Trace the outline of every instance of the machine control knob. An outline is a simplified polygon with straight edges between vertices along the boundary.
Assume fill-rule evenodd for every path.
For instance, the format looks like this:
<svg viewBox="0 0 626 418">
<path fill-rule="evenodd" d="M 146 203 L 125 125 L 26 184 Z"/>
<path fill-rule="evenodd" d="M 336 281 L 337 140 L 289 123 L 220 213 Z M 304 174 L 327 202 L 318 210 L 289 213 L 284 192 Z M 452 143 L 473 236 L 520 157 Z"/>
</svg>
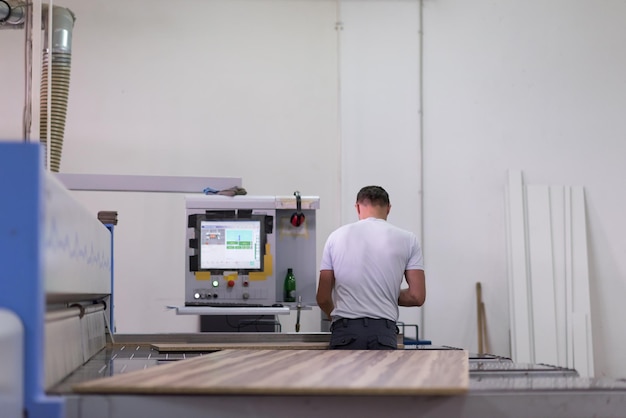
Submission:
<svg viewBox="0 0 626 418">
<path fill-rule="evenodd" d="M 249 293 L 245 292 L 247 293 L 243 293 L 242 298 L 243 296 L 244 301 L 245 300 L 249 299 Z"/>
<path fill-rule="evenodd" d="M 195 294 L 194 292 L 194 299 L 200 299 L 201 296 L 200 293 L 196 292 Z"/>
<path fill-rule="evenodd" d="M 244 286 L 242 287 L 247 287 L 249 286 L 249 282 L 246 280 L 244 280 L 242 284 Z"/>
<path fill-rule="evenodd" d="M 227 286 L 230 288 L 234 287 L 235 286 L 235 282 L 234 280 L 230 280 L 227 282 Z"/>
</svg>

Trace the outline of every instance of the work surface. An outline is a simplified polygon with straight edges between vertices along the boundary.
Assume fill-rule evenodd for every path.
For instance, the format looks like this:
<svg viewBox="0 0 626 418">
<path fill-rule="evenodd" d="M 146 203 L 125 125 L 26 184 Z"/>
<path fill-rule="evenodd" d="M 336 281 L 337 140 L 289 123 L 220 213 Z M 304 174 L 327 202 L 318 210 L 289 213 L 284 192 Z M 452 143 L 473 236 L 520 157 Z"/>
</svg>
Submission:
<svg viewBox="0 0 626 418">
<path fill-rule="evenodd" d="M 387 351 L 299 350 L 227 350 L 134 372 L 79 384 L 73 388 L 75 392 L 86 393 L 149 394 L 262 394 L 326 395 L 330 394 L 353 395 L 448 395 L 465 393 L 468 389 L 469 375 L 468 352 L 463 350 L 391 350 Z"/>
<path fill-rule="evenodd" d="M 216 351 L 228 349 L 247 349 L 284 350 L 298 350 L 302 349 L 311 350 L 323 350 L 328 349 L 328 342 L 297 342 L 262 342 L 250 343 L 246 342 L 236 343 L 238 342 L 230 343 L 159 343 L 151 344 L 151 347 L 161 352 L 197 352 Z"/>
</svg>

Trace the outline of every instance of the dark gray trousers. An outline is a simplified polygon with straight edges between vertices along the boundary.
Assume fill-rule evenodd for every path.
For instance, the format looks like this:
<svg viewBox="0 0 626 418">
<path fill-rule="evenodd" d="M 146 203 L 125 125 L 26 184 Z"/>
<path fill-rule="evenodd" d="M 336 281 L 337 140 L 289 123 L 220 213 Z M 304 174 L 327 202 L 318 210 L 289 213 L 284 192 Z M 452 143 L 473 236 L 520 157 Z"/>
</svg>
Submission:
<svg viewBox="0 0 626 418">
<path fill-rule="evenodd" d="M 359 318 L 353 319 L 339 318 L 334 321 L 331 326 L 331 336 L 329 348 L 332 349 L 357 350 L 390 350 L 397 349 L 397 328 L 395 322 L 387 319 Z"/>
</svg>

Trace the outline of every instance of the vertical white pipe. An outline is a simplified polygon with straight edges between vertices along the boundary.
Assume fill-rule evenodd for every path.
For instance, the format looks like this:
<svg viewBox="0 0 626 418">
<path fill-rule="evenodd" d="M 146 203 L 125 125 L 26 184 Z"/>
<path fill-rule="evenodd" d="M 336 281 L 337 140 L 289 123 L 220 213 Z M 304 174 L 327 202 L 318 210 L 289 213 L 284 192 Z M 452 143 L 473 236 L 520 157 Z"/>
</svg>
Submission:
<svg viewBox="0 0 626 418">
<path fill-rule="evenodd" d="M 418 65 L 419 71 L 419 94 L 418 104 L 419 108 L 419 135 L 420 171 L 419 176 L 420 198 L 420 243 L 424 257 L 426 253 L 424 239 L 424 189 L 424 113 L 423 88 L 423 34 L 424 30 L 423 25 L 423 0 L 419 0 L 418 28 L 418 38 L 419 52 L 418 50 L 419 61 Z M 420 318 L 420 330 L 422 337 L 425 335 L 425 319 L 426 309 L 422 306 Z M 417 340 L 421 337 L 416 336 Z"/>
<path fill-rule="evenodd" d="M 46 139 L 46 147 L 47 151 L 46 154 L 47 158 L 46 165 L 48 171 L 51 171 L 51 120 L 52 114 L 51 110 L 52 88 L 52 40 L 53 18 L 53 0 L 48 0 L 48 5 L 47 44 L 47 58 L 48 62 L 47 71 L 47 103 L 46 110 L 47 114 Z"/>
<path fill-rule="evenodd" d="M 337 225 L 341 225 L 343 222 L 343 166 L 342 118 L 342 85 L 341 66 L 342 62 L 341 58 L 342 52 L 342 34 L 343 26 L 341 10 L 341 0 L 336 0 L 336 24 L 337 60 L 337 130 L 338 152 L 338 172 L 339 182 L 337 199 L 338 205 L 337 215 L 338 213 Z"/>
<path fill-rule="evenodd" d="M 27 77 L 31 77 L 30 102 L 31 110 L 31 125 L 30 130 L 31 134 L 28 140 L 32 140 L 32 132 L 36 132 L 36 141 L 40 141 L 41 107 L 39 104 L 41 100 L 41 89 L 38 87 L 41 86 L 42 70 L 42 52 L 43 48 L 42 33 L 40 24 L 34 22 L 42 22 L 42 8 L 43 0 L 32 0 L 32 12 L 30 26 L 32 46 L 30 50 L 31 72 Z M 32 106 L 33 102 L 38 105 Z M 39 86 L 33 89 L 32 86 Z"/>
<path fill-rule="evenodd" d="M 23 138 L 24 142 L 30 142 L 32 119 L 32 65 L 32 39 L 33 29 L 32 22 L 33 6 L 24 6 L 24 30 L 25 34 L 24 43 L 25 47 L 24 62 L 25 75 L 24 80 L 24 104 L 22 126 L 23 124 Z"/>
</svg>

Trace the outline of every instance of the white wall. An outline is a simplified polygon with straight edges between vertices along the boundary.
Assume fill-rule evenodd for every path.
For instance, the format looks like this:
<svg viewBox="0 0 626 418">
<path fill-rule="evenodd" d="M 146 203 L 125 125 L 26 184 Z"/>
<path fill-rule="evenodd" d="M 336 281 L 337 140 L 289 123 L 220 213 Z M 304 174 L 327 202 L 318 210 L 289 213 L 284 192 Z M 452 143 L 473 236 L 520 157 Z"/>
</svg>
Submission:
<svg viewBox="0 0 626 418">
<path fill-rule="evenodd" d="M 249 195 L 292 194 L 295 189 L 310 195 L 319 195 L 326 208 L 333 208 L 337 197 L 337 155 L 326 151 L 337 143 L 337 82 L 335 8 L 333 1 L 184 1 L 173 9 L 170 1 L 133 2 L 111 1 L 104 3 L 73 1 L 67 4 L 78 16 L 75 33 L 73 79 L 63 172 L 241 177 Z M 181 223 L 184 205 L 175 196 L 143 196 L 131 204 L 128 197 L 116 197 L 109 209 L 120 207 L 119 243 L 128 247 L 116 252 L 116 308 L 118 332 L 186 331 L 197 323 L 188 317 L 177 317 L 163 306 L 184 303 L 183 246 Z M 157 233 L 156 245 L 142 237 L 130 238 L 142 233 L 131 213 L 143 206 L 142 225 L 166 223 Z M 152 247 L 163 249 L 160 264 L 143 263 L 141 253 Z M 319 211 L 320 237 L 329 234 L 332 211 Z M 319 325 L 319 315 L 306 315 L 303 330 Z"/>
<path fill-rule="evenodd" d="M 429 295 L 426 332 L 431 339 L 472 349 L 476 348 L 475 281 L 482 281 L 492 352 L 509 355 L 504 216 L 504 187 L 507 169 L 523 169 L 526 184 L 580 185 L 585 187 L 590 257 L 590 284 L 596 376 L 626 376 L 626 368 L 620 348 L 626 343 L 626 334 L 620 320 L 626 315 L 623 297 L 626 293 L 626 259 L 620 256 L 626 249 L 626 223 L 622 209 L 626 202 L 623 191 L 626 119 L 622 115 L 626 104 L 626 52 L 620 45 L 626 34 L 626 4 L 622 2 L 581 0 L 523 1 L 486 1 L 441 0 L 424 2 L 424 153 L 425 251 L 428 262 Z"/>
<path fill-rule="evenodd" d="M 420 99 L 420 73 L 419 1 L 387 0 L 379 1 L 345 0 L 340 3 L 339 18 L 342 28 L 339 33 L 340 86 L 341 178 L 341 224 L 357 221 L 357 215 L 354 206 L 357 192 L 363 186 L 373 184 L 382 186 L 389 192 L 392 206 L 388 221 L 421 236 L 421 192 Z M 400 321 L 410 324 L 421 324 L 420 309 L 402 307 L 400 311 Z M 407 335 L 414 338 L 415 328 L 405 328 Z"/>
<path fill-rule="evenodd" d="M 110 2 L 100 4 L 68 0 L 63 4 L 77 15 L 73 41 L 72 77 L 62 172 L 78 173 L 144 174 L 242 177 L 249 194 L 291 194 L 294 189 L 321 196 L 322 208 L 318 213 L 318 255 L 329 232 L 344 222 L 355 220 L 353 204 L 357 190 L 365 184 L 381 184 L 391 192 L 394 205 L 392 221 L 420 233 L 419 97 L 418 74 L 418 1 L 347 1 L 342 13 L 334 1 L 186 1 L 184 11 L 172 14 L 170 2 Z M 182 208 L 180 196 L 113 193 L 77 193 L 92 210 L 119 210 L 120 223 L 116 229 L 115 299 L 117 332 L 187 331 L 196 329 L 196 319 L 175 316 L 164 307 L 183 303 L 183 280 L 176 280 L 182 270 Z M 303 313 L 303 331 L 318 330 L 321 317 L 318 308 Z M 411 309 L 405 320 L 416 324 L 418 309 Z M 339 95 L 343 97 L 345 121 L 340 124 Z M 348 214 L 342 217 L 341 199 L 348 201 Z M 344 20 L 344 30 L 336 32 L 338 15 Z M 388 76 L 402 81 L 391 87 L 387 83 Z M 396 181 L 402 176 L 411 183 L 410 187 Z M 341 72 L 349 82 L 340 88 Z M 280 316 L 289 331 L 291 319 Z"/>
<path fill-rule="evenodd" d="M 337 92 L 336 3 L 331 0 L 300 1 L 280 0 L 189 0 L 172 5 L 171 1 L 122 1 L 92 2 L 65 0 L 62 4 L 77 15 L 73 39 L 72 78 L 61 172 L 221 177 L 242 177 L 249 194 L 291 195 L 295 189 L 306 195 L 319 195 L 327 210 L 318 212 L 318 235 L 324 237 L 339 224 L 334 211 L 338 197 L 339 156 L 327 150 L 337 148 Z M 152 194 L 139 195 L 78 193 L 91 210 L 118 210 L 120 222 L 116 230 L 116 312 L 117 332 L 195 331 L 197 321 L 175 316 L 165 305 L 184 303 L 183 257 L 184 203 L 181 196 Z M 1 51 L 16 62 L 7 69 L 8 79 L 23 79 L 23 30 L 20 38 L 0 36 Z M 0 128 L 0 137 L 13 137 L 22 130 L 14 102 L 2 101 L 3 105 L 12 109 L 10 126 Z M 311 327 L 319 328 L 319 311 L 310 319 Z M 15 92 L 12 96 L 18 100 L 23 96 Z"/>
<path fill-rule="evenodd" d="M 583 185 L 586 190 L 590 255 L 591 295 L 596 375 L 626 377 L 626 366 L 621 358 L 626 335 L 620 323 L 626 309 L 621 301 L 626 289 L 625 230 L 623 181 L 625 177 L 622 109 L 626 107 L 626 53 L 619 42 L 626 36 L 624 3 L 607 0 L 496 1 L 426 0 L 424 4 L 424 245 L 428 287 L 424 335 L 435 343 L 476 349 L 475 281 L 482 281 L 492 353 L 509 355 L 504 210 L 504 188 L 507 168 L 524 170 L 526 184 Z M 84 2 L 72 0 L 65 3 L 78 15 L 68 133 L 62 170 L 68 172 L 130 174 L 241 176 L 247 189 L 254 194 L 290 193 L 296 189 L 321 196 L 318 250 L 345 210 L 342 199 L 353 200 L 355 181 L 344 188 L 337 180 L 343 168 L 337 149 L 338 126 L 336 5 L 333 0 L 187 1 L 172 14 L 168 2 Z M 21 38 L 0 31 L 0 49 L 4 53 L 1 71 L 17 81 L 22 73 L 21 64 L 5 65 L 4 56 L 23 57 Z M 12 120 L 1 117 L 0 138 L 20 134 L 21 112 L 13 108 L 21 96 L 15 91 L 16 98 L 0 100 Z M 416 195 L 397 201 L 397 184 L 391 185 L 394 222 L 412 226 L 413 213 L 404 212 Z M 151 281 L 137 266 L 138 275 L 127 275 L 128 300 L 135 300 Z M 179 291 L 163 283 L 149 288 L 153 305 Z M 133 332 L 153 319 L 134 304 L 135 319 L 120 331 Z M 381 83 L 380 88 L 416 83 L 408 73 Z M 208 165 L 206 155 L 216 150 L 237 160 L 219 158 Z M 119 209 L 123 204 L 104 207 L 107 202 L 92 200 L 96 209 Z M 118 234 L 132 234 L 122 214 Z M 410 7 L 415 2 L 397 0 L 398 7 Z M 400 145 L 401 153 L 415 145 L 411 142 Z M 137 203 L 149 210 L 154 200 Z M 363 0 L 364 7 L 374 6 L 375 0 Z M 176 260 L 167 271 L 177 272 Z M 398 172 L 398 185 L 405 178 Z"/>
</svg>

